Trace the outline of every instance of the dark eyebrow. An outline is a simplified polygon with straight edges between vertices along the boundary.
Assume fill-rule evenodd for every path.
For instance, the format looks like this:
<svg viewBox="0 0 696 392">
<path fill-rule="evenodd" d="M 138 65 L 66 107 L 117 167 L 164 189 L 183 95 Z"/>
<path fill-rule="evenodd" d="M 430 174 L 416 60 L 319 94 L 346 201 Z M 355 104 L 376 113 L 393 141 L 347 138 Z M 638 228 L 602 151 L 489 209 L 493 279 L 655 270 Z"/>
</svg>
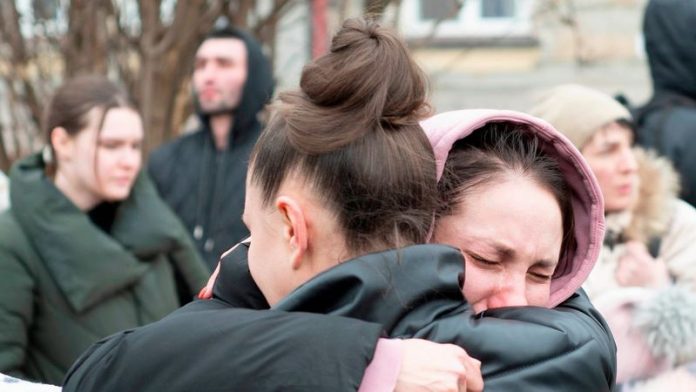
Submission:
<svg viewBox="0 0 696 392">
<path fill-rule="evenodd" d="M 212 54 L 208 56 L 197 55 L 195 56 L 195 60 L 204 61 L 202 60 L 209 61 L 222 61 L 220 60 L 229 61 L 236 61 L 236 57 L 227 55 L 221 54 Z"/>
<path fill-rule="evenodd" d="M 121 145 L 130 144 L 131 142 L 130 140 L 128 141 L 117 138 L 101 137 L 101 136 L 97 139 L 99 144 L 100 143 L 104 143 Z M 138 143 L 143 143 L 144 139 L 143 137 L 135 139 L 134 138 L 133 142 Z"/>
</svg>

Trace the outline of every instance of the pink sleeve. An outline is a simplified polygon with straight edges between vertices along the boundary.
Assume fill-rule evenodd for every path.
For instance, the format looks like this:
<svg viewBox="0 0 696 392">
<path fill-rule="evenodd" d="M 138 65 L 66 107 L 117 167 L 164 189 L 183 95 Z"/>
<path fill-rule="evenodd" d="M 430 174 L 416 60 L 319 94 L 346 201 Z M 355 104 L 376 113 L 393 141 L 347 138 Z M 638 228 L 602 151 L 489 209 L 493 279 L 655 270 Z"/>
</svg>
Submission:
<svg viewBox="0 0 696 392">
<path fill-rule="evenodd" d="M 366 369 L 360 386 L 358 392 L 389 392 L 394 391 L 400 370 L 403 352 L 402 340 L 398 339 L 389 339 L 379 338 L 374 355 L 372 360 Z"/>
</svg>

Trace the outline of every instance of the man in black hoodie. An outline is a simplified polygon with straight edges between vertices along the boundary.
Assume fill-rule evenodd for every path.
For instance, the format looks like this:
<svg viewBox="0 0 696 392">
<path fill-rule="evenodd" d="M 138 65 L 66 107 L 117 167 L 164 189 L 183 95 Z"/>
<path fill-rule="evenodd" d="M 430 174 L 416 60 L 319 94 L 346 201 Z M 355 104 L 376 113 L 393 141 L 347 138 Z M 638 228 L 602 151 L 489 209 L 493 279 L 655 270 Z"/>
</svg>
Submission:
<svg viewBox="0 0 696 392">
<path fill-rule="evenodd" d="M 653 84 L 654 94 L 648 103 L 636 112 L 637 133 L 636 143 L 655 150 L 671 159 L 682 178 L 682 192 L 681 197 L 692 205 L 696 206 L 696 11 L 696 2 L 680 0 L 651 0 L 646 8 L 643 26 L 646 47 Z"/>
<path fill-rule="evenodd" d="M 223 252 L 247 236 L 248 232 L 241 219 L 244 204 L 245 182 L 248 158 L 262 128 L 257 116 L 272 96 L 274 84 L 270 64 L 264 56 L 258 43 L 246 33 L 231 27 L 212 31 L 201 44 L 197 50 L 192 78 L 193 90 L 197 113 L 201 124 L 199 129 L 162 146 L 150 154 L 149 171 L 161 196 L 182 220 L 194 240 L 201 255 L 212 271 Z"/>
</svg>

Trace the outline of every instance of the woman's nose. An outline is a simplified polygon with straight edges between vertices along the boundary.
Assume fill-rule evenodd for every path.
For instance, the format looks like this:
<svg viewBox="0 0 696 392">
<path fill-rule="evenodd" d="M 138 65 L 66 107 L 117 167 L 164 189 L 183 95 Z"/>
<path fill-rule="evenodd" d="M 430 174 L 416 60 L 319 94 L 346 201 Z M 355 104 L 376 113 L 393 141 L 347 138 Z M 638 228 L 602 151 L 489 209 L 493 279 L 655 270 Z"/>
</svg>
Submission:
<svg viewBox="0 0 696 392">
<path fill-rule="evenodd" d="M 525 284 L 521 282 L 513 282 L 509 281 L 503 283 L 497 291 L 492 296 L 489 301 L 489 308 L 495 308 L 515 306 L 528 306 L 528 301 L 526 295 Z"/>
<path fill-rule="evenodd" d="M 638 164 L 636 159 L 635 154 L 631 148 L 627 148 L 621 156 L 619 163 L 619 167 L 622 172 L 629 172 L 631 173 L 637 171 L 638 167 Z"/>
<path fill-rule="evenodd" d="M 120 157 L 119 162 L 123 167 L 132 168 L 138 168 L 140 164 L 141 160 L 141 152 L 138 150 L 127 150 L 123 151 Z"/>
</svg>

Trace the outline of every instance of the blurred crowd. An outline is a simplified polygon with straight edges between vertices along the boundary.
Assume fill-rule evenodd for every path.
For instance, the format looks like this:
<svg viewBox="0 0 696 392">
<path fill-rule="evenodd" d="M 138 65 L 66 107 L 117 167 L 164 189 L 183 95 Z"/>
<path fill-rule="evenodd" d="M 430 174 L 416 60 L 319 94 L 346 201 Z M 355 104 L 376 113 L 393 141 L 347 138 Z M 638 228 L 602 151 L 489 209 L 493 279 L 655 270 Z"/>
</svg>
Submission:
<svg viewBox="0 0 696 392">
<path fill-rule="evenodd" d="M 305 66 L 298 92 L 283 92 L 271 107 L 271 120 L 262 123 L 259 116 L 274 95 L 273 74 L 260 45 L 247 32 L 225 25 L 210 32 L 197 48 L 192 75 L 193 100 L 199 127 L 143 155 L 144 130 L 138 109 L 118 84 L 102 76 L 82 75 L 63 82 L 46 107 L 42 128 L 47 147 L 15 162 L 9 173 L 0 175 L 0 373 L 6 374 L 0 390 L 24 390 L 19 379 L 61 386 L 68 390 L 114 390 L 151 383 L 156 391 L 181 374 L 207 386 L 219 375 L 198 362 L 148 379 L 124 364 L 165 369 L 167 360 L 176 361 L 178 343 L 183 356 L 210 355 L 220 367 L 222 349 L 232 351 L 224 375 L 248 365 L 265 382 L 246 385 L 241 373 L 231 390 L 282 390 L 296 364 L 310 367 L 298 370 L 318 389 L 323 376 L 345 384 L 335 390 L 421 390 L 408 383 L 411 361 L 428 353 L 450 360 L 442 345 L 418 346 L 420 338 L 462 346 L 459 390 L 506 390 L 505 373 L 523 389 L 553 385 L 559 390 L 583 390 L 570 373 L 586 376 L 603 390 L 635 391 L 696 390 L 696 137 L 696 3 L 676 0 L 649 0 L 643 26 L 654 95 L 642 106 L 628 107 L 604 92 L 570 82 L 547 91 L 527 113 L 450 112 L 429 118 L 420 77 L 397 38 L 375 26 L 346 23 L 334 40 L 329 53 Z M 408 304 L 409 327 L 398 327 L 365 310 L 390 314 L 388 292 L 402 289 L 397 283 L 372 293 L 352 281 L 371 282 L 364 270 L 346 271 L 348 258 L 372 262 L 375 273 L 387 280 L 420 276 L 442 295 L 441 281 L 417 269 L 399 274 L 379 264 L 378 250 L 405 248 L 395 256 L 404 267 L 417 252 L 403 246 L 431 242 L 448 244 L 460 249 L 454 256 L 440 248 L 437 258 L 454 258 L 464 271 L 446 270 L 459 300 L 433 313 L 417 306 L 447 301 L 430 292 Z M 581 322 L 593 323 L 586 335 L 607 345 L 586 349 L 583 342 L 572 343 L 573 360 L 529 351 L 526 364 L 545 358 L 555 363 L 528 374 L 490 340 L 499 319 L 528 323 L 519 335 L 511 328 L 507 351 L 533 336 L 549 337 L 536 320 L 546 320 L 572 337 Z M 488 244 L 488 237 L 508 240 L 507 255 L 535 249 L 521 275 L 471 245 L 471 237 Z M 312 351 L 303 362 L 277 347 L 287 341 L 304 348 L 320 343 L 356 369 Z M 519 178 L 500 193 L 481 193 L 490 178 L 511 179 L 514 172 L 547 190 L 541 193 Z M 451 312 L 472 317 L 464 333 L 446 323 L 422 327 Z M 327 319 L 268 319 L 268 308 L 289 313 L 296 311 L 327 314 Z M 527 217 L 508 204 L 494 204 L 505 194 L 517 194 L 514 205 L 534 213 Z M 213 323 L 251 332 L 223 343 L 226 334 Z M 208 333 L 204 342 L 167 340 L 168 330 L 176 337 Z M 218 319 L 229 308 L 247 308 L 260 312 Z M 383 325 L 374 332 L 370 324 L 341 324 L 338 315 Z M 516 227 L 528 237 L 507 237 L 503 226 Z M 503 144 L 526 146 L 514 160 Z M 285 267 L 253 260 L 280 258 L 291 260 Z M 245 343 L 260 340 L 264 350 L 244 352 Z M 301 332 L 314 331 L 311 339 L 284 331 L 282 324 Z M 204 332 L 193 332 L 186 317 L 199 321 Z M 471 228 L 465 222 L 486 222 L 490 231 Z M 502 219 L 481 213 L 500 209 L 509 213 Z M 284 191 L 309 194 L 304 198 L 279 197 Z M 132 384 L 110 383 L 109 377 L 139 381 Z M 402 302 L 417 287 L 403 286 Z M 591 358 L 600 358 L 608 364 L 587 365 Z M 256 248 L 244 242 L 252 230 Z M 260 331 L 279 331 L 264 341 Z M 580 321 L 562 318 L 576 310 Z M 401 73 L 398 82 L 387 77 L 388 72 Z M 433 151 L 432 166 L 422 158 Z M 366 43 L 378 41 L 384 53 Z M 478 347 L 466 339 L 490 342 Z M 314 262 L 323 256 L 334 264 Z M 346 327 L 344 338 L 333 333 Z M 403 346 L 388 338 L 403 338 Z"/>
</svg>

